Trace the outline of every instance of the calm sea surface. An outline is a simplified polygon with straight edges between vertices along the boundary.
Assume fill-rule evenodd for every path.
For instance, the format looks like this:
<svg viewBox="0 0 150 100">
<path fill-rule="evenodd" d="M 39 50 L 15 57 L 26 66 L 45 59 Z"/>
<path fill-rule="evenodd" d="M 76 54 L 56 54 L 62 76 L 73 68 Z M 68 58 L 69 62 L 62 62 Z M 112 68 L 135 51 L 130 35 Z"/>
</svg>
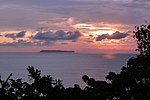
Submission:
<svg viewBox="0 0 150 100">
<path fill-rule="evenodd" d="M 57 79 L 64 80 L 62 81 L 65 87 L 71 87 L 75 84 L 79 84 L 81 87 L 85 86 L 84 82 L 82 80 L 82 76 L 85 75 L 85 74 L 98 80 L 105 80 L 105 77 L 110 71 L 119 72 L 122 66 L 126 66 L 126 61 L 130 58 L 136 55 L 134 54 L 88 54 L 70 53 L 0 53 L 0 73 L 3 79 L 7 78 L 7 76 L 11 73 L 13 73 L 13 78 L 23 78 L 23 80 L 27 80 L 28 78 L 28 74 L 26 68 L 29 66 L 33 66 L 36 68 L 40 69 L 42 72 L 42 74 L 50 75 L 55 79 Z"/>
</svg>

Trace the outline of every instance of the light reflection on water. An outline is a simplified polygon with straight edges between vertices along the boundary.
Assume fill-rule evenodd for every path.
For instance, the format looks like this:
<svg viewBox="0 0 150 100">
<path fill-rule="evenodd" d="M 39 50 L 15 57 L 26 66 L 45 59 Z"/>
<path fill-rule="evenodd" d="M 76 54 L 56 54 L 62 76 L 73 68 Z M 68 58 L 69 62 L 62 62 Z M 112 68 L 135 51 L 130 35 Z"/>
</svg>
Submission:
<svg viewBox="0 0 150 100">
<path fill-rule="evenodd" d="M 104 54 L 103 56 L 108 59 L 113 59 L 117 57 L 115 54 Z"/>
</svg>

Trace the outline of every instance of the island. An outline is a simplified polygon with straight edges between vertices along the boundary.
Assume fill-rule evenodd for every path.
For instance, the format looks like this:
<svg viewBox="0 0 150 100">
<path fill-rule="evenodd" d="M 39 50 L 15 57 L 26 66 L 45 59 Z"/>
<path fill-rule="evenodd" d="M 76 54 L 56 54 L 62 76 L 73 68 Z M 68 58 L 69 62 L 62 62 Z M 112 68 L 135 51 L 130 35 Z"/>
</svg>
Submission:
<svg viewBox="0 0 150 100">
<path fill-rule="evenodd" d="M 67 53 L 74 53 L 76 51 L 72 51 L 62 50 L 42 50 L 39 52 L 51 53 L 62 53 L 60 52 Z"/>
</svg>

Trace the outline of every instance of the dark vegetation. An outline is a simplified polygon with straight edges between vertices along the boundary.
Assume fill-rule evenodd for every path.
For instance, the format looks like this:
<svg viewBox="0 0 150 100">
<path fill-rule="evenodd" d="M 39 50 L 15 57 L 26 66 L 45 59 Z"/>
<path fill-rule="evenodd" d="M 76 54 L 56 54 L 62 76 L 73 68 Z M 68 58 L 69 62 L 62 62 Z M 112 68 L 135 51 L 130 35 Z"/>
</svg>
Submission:
<svg viewBox="0 0 150 100">
<path fill-rule="evenodd" d="M 80 86 L 75 84 L 74 87 L 70 88 L 65 88 L 62 84 L 60 80 L 54 80 L 50 75 L 44 76 L 41 75 L 41 71 L 37 69 L 34 69 L 34 67 L 30 66 L 27 69 L 29 73 L 28 75 L 31 82 L 24 82 L 20 79 L 11 79 L 11 77 L 12 73 L 5 81 L 0 78 L 0 100 L 150 100 L 150 25 L 142 25 L 138 27 L 135 27 L 134 36 L 133 36 L 137 41 L 138 49 L 135 49 L 140 53 L 137 57 L 133 57 L 128 60 L 127 62 L 127 66 L 122 68 L 120 72 L 120 73 L 109 72 L 109 73 L 106 77 L 106 81 L 96 81 L 96 80 L 85 75 L 82 77 L 83 81 L 88 85 L 83 89 L 81 89 Z"/>
</svg>

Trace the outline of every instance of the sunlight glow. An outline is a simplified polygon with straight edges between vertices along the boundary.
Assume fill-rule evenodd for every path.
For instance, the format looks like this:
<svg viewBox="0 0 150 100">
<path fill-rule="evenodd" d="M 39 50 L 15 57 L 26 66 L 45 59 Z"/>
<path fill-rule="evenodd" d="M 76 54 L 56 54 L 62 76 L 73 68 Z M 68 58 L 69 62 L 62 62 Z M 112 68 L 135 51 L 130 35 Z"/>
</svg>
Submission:
<svg viewBox="0 0 150 100">
<path fill-rule="evenodd" d="M 113 54 L 104 54 L 106 55 L 102 55 L 107 59 L 113 59 L 117 57 Z"/>
<path fill-rule="evenodd" d="M 91 24 L 81 24 L 83 23 L 74 25 L 74 28 L 81 29 L 96 29 L 96 27 L 95 27 Z"/>
<path fill-rule="evenodd" d="M 97 35 L 107 34 L 111 35 L 117 31 L 115 30 L 99 30 L 97 31 L 93 31 L 89 33 Z"/>
<path fill-rule="evenodd" d="M 77 24 L 73 26 L 75 28 L 81 30 L 79 31 L 84 31 L 82 30 L 86 31 L 85 30 L 89 33 L 93 35 L 98 35 L 107 34 L 111 35 L 117 31 L 119 30 L 111 27 L 107 27 L 97 26 L 93 24 L 91 24 L 79 23 L 81 24 Z"/>
<path fill-rule="evenodd" d="M 107 34 L 111 35 L 117 31 L 118 30 L 113 28 L 107 27 L 103 27 L 99 28 L 99 32 L 98 30 L 97 33 L 98 35 Z"/>
</svg>

